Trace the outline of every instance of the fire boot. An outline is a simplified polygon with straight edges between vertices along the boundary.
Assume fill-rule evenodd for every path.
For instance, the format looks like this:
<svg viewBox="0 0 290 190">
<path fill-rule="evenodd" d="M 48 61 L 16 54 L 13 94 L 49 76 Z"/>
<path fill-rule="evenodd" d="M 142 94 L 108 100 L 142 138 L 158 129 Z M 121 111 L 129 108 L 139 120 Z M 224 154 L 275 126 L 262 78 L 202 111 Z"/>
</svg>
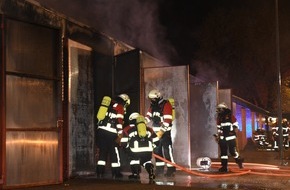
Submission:
<svg viewBox="0 0 290 190">
<path fill-rule="evenodd" d="M 127 177 L 130 179 L 140 179 L 140 175 L 139 175 L 141 171 L 141 166 L 138 164 L 133 164 L 135 165 L 131 165 L 131 168 L 132 174 Z"/>
<path fill-rule="evenodd" d="M 97 178 L 103 178 L 104 177 L 105 167 L 106 166 L 101 165 L 97 165 L 96 174 L 97 172 Z"/>
<path fill-rule="evenodd" d="M 167 177 L 173 177 L 175 172 L 176 172 L 176 168 L 174 167 L 167 167 L 167 171 L 165 175 Z"/>
<path fill-rule="evenodd" d="M 147 163 L 145 166 L 145 168 L 149 175 L 149 180 L 151 180 L 155 179 L 154 168 L 153 164 L 151 163 Z"/>
<path fill-rule="evenodd" d="M 123 177 L 123 175 L 120 171 L 120 167 L 114 167 L 116 168 L 112 168 L 112 178 L 115 179 L 119 179 Z"/>
<path fill-rule="evenodd" d="M 228 172 L 227 164 L 228 166 L 228 160 L 226 159 L 221 159 L 221 163 L 222 167 L 220 169 L 219 167 L 219 172 Z"/>
<path fill-rule="evenodd" d="M 244 160 L 243 158 L 239 157 L 235 159 L 235 161 L 238 165 L 240 169 L 244 168 L 243 164 Z"/>
</svg>

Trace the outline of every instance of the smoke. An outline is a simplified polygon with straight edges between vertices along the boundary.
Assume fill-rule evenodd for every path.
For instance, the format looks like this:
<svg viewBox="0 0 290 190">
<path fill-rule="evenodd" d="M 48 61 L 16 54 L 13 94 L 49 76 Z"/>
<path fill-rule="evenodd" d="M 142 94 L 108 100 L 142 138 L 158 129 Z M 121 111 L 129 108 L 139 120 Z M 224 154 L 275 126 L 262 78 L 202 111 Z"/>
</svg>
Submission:
<svg viewBox="0 0 290 190">
<path fill-rule="evenodd" d="M 78 21 L 93 27 L 94 28 L 117 40 L 122 41 L 133 47 L 138 48 L 163 61 L 169 61 L 170 57 L 176 55 L 176 51 L 166 38 L 166 29 L 159 23 L 158 2 L 157 0 L 101 0 L 49 0 L 51 1 L 43 0 L 36 0 L 44 6 L 51 8 L 65 15 Z"/>
<path fill-rule="evenodd" d="M 228 79 L 228 69 L 221 64 L 219 64 L 212 60 L 209 64 L 209 62 L 205 63 L 201 61 L 193 61 L 190 65 L 191 69 L 194 70 L 195 76 L 195 77 L 200 79 L 204 81 L 212 81 L 210 82 L 216 81 L 220 81 L 218 82 L 224 85 L 222 86 L 229 86 L 230 84 L 229 80 Z"/>
</svg>

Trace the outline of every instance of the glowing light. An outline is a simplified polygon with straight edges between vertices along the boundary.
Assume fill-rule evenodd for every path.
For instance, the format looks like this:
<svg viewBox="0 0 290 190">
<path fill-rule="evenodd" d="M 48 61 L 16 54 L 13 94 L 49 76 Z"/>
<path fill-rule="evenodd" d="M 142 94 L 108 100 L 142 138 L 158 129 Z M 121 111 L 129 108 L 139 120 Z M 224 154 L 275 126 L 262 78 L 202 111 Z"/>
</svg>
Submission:
<svg viewBox="0 0 290 190">
<path fill-rule="evenodd" d="M 32 140 L 23 139 L 19 140 L 13 140 L 9 141 L 9 139 L 6 143 L 7 145 L 22 144 L 22 145 L 26 144 L 33 145 L 58 145 L 58 141 L 56 140 Z"/>
</svg>

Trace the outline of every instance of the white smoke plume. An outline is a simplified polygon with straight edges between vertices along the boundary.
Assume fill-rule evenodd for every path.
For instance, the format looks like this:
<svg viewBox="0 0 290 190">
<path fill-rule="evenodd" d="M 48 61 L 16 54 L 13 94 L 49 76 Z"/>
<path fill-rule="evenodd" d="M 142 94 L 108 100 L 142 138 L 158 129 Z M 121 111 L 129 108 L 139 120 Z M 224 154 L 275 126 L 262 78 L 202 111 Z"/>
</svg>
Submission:
<svg viewBox="0 0 290 190">
<path fill-rule="evenodd" d="M 163 61 L 168 61 L 170 56 L 175 55 L 175 50 L 168 40 L 166 40 L 166 29 L 159 24 L 158 1 L 154 0 L 76 0 L 36 0 L 43 6 L 56 10 L 56 11 L 85 24 L 91 26 L 101 32 L 117 40 L 122 41 L 133 47 L 138 48 Z"/>
</svg>

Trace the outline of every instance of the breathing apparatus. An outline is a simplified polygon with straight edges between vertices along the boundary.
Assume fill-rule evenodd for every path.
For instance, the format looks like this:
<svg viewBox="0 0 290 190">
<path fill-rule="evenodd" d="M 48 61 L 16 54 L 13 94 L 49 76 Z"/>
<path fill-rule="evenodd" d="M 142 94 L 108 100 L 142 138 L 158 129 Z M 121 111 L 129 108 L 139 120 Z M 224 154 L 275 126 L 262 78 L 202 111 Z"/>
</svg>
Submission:
<svg viewBox="0 0 290 190">
<path fill-rule="evenodd" d="M 147 134 L 147 127 L 145 123 L 145 119 L 144 116 L 140 115 L 136 118 L 136 123 L 138 135 L 140 138 L 145 138 Z"/>
<path fill-rule="evenodd" d="M 101 105 L 98 111 L 97 116 L 98 121 L 100 121 L 104 119 L 108 110 L 109 107 L 111 103 L 111 98 L 108 96 L 104 96 L 101 102 Z"/>
</svg>

